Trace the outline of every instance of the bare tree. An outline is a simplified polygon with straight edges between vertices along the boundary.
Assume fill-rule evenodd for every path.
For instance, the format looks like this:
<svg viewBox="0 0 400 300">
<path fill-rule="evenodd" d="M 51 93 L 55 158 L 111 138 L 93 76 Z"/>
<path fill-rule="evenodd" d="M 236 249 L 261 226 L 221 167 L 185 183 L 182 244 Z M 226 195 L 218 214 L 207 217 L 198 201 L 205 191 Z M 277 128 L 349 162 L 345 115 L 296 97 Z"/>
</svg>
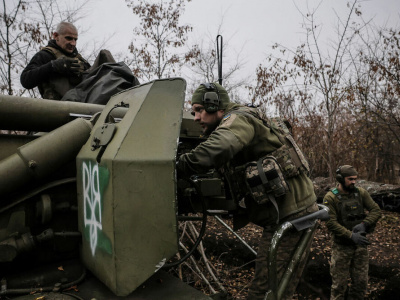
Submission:
<svg viewBox="0 0 400 300">
<path fill-rule="evenodd" d="M 35 28 L 24 23 L 23 15 L 27 8 L 25 1 L 20 0 L 12 2 L 4 0 L 2 2 L 2 10 L 0 18 L 0 49 L 2 50 L 2 54 L 0 57 L 0 74 L 2 82 L 0 87 L 2 93 L 6 92 L 9 96 L 14 94 L 14 82 L 16 79 L 16 74 L 19 70 L 20 66 L 18 62 L 21 55 L 23 46 L 22 45 L 26 37 L 27 30 L 34 32 Z"/>
<path fill-rule="evenodd" d="M 209 32 L 206 38 L 202 38 L 201 42 L 195 42 L 193 46 L 190 48 L 185 57 L 186 68 L 188 71 L 188 75 L 184 77 L 189 78 L 189 95 L 203 82 L 217 82 L 219 74 L 218 73 L 217 36 L 220 36 L 222 43 L 222 49 L 218 49 L 219 50 L 223 50 L 221 59 L 223 63 L 222 70 L 222 79 L 223 85 L 230 95 L 233 102 L 245 102 L 239 90 L 249 84 L 248 76 L 239 75 L 245 64 L 242 54 L 242 49 L 238 52 L 236 56 L 231 53 L 233 49 L 230 45 L 230 41 L 233 37 L 225 38 L 223 36 L 223 18 L 222 16 L 221 21 L 214 36 Z"/>
<path fill-rule="evenodd" d="M 331 44 L 329 48 L 324 48 L 318 38 L 322 27 L 317 22 L 317 10 L 303 14 L 306 37 L 305 42 L 294 50 L 277 44 L 273 47 L 280 51 L 280 57 L 270 56 L 266 58 L 270 65 L 266 67 L 260 65 L 257 70 L 257 85 L 249 90 L 255 103 L 265 105 L 275 105 L 281 115 L 288 117 L 292 121 L 305 121 L 320 120 L 319 124 L 324 129 L 319 140 L 320 155 L 324 161 L 324 165 L 332 179 L 337 165 L 343 163 L 340 157 L 334 154 L 339 152 L 337 140 L 339 127 L 338 115 L 346 114 L 343 104 L 347 96 L 346 86 L 352 73 L 350 71 L 352 65 L 349 54 L 354 50 L 359 33 L 363 30 L 365 24 L 359 25 L 358 18 L 361 14 L 359 7 L 359 0 L 354 0 L 352 4 L 348 4 L 349 12 L 344 21 L 337 15 L 337 29 L 336 41 Z M 314 153 L 318 150 L 314 148 Z"/>
<path fill-rule="evenodd" d="M 356 71 L 350 86 L 352 94 L 351 109 L 357 113 L 355 115 L 360 126 L 359 134 L 365 137 L 364 144 L 368 147 L 361 147 L 360 152 L 364 155 L 366 162 L 368 177 L 381 181 L 395 181 L 398 175 L 394 168 L 400 164 L 400 158 L 397 150 L 400 145 L 400 109 L 399 105 L 400 89 L 400 48 L 399 43 L 400 35 L 397 29 L 380 29 L 371 25 L 369 29 L 369 34 L 362 36 L 364 46 L 353 59 L 354 67 Z"/>
<path fill-rule="evenodd" d="M 131 57 L 127 57 L 125 61 L 133 70 L 135 76 L 149 80 L 157 78 L 169 77 L 177 74 L 182 66 L 184 54 L 179 54 L 178 50 L 183 48 L 192 29 L 191 25 L 179 25 L 181 15 L 184 11 L 185 3 L 191 0 L 170 0 L 168 3 L 163 1 L 151 4 L 145 0 L 134 1 L 132 0 L 126 0 L 127 4 L 140 19 L 140 26 L 133 28 L 134 37 L 129 49 Z"/>
</svg>

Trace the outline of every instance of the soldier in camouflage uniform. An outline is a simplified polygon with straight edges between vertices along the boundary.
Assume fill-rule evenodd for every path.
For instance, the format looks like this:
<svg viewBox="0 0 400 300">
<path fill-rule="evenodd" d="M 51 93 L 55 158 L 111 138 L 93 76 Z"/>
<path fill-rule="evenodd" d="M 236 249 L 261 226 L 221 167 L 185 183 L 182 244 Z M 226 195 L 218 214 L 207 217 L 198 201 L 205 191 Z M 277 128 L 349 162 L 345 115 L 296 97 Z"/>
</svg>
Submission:
<svg viewBox="0 0 400 300">
<path fill-rule="evenodd" d="M 317 211 L 316 198 L 312 183 L 305 171 L 300 171 L 287 180 L 289 188 L 286 194 L 275 202 L 269 201 L 257 203 L 247 191 L 243 191 L 243 184 L 238 183 L 239 188 L 235 190 L 235 180 L 229 180 L 230 170 L 235 170 L 249 162 L 256 161 L 269 154 L 273 154 L 284 146 L 282 142 L 272 129 L 265 125 L 255 109 L 230 102 L 229 97 L 225 89 L 217 83 L 212 84 L 208 83 L 200 85 L 193 95 L 192 102 L 192 112 L 195 121 L 199 122 L 208 138 L 189 153 L 181 155 L 177 163 L 178 171 L 188 176 L 195 174 L 203 174 L 213 168 L 219 170 L 228 180 L 231 194 L 238 199 L 240 194 L 244 197 L 248 220 L 264 228 L 257 255 L 255 275 L 249 290 L 248 299 L 264 299 L 265 294 L 268 290 L 268 274 L 267 253 L 272 236 L 279 225 L 286 221 Z M 301 232 L 293 232 L 283 240 L 278 253 L 277 262 L 278 272 L 277 276 L 281 277 L 301 235 Z M 285 293 L 285 299 L 291 299 L 296 287 L 310 248 L 304 253 L 302 263 Z"/>
<path fill-rule="evenodd" d="M 360 187 L 356 187 L 355 183 L 358 173 L 351 165 L 345 165 L 338 168 L 336 178 L 339 183 L 338 186 L 327 193 L 324 198 L 324 203 L 329 209 L 330 219 L 326 224 L 332 235 L 332 248 L 330 272 L 332 277 L 331 296 L 331 300 L 345 299 L 346 291 L 348 287 L 348 280 L 350 277 L 351 281 L 347 294 L 347 299 L 363 299 L 367 289 L 369 260 L 367 245 L 370 243 L 365 234 L 372 232 L 377 222 L 381 216 L 381 212 L 379 207 L 372 199 L 367 191 Z M 369 213 L 365 214 L 366 209 Z"/>
</svg>

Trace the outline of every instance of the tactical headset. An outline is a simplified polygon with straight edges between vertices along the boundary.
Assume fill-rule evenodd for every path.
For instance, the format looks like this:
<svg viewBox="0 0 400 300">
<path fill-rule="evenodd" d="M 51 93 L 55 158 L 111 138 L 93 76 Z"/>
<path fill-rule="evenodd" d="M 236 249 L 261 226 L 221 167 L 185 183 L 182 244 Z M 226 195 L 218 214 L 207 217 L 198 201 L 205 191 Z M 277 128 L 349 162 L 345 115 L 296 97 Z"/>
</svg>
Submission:
<svg viewBox="0 0 400 300">
<path fill-rule="evenodd" d="M 218 89 L 215 84 L 211 83 L 204 83 L 200 84 L 203 85 L 207 90 L 211 90 L 208 92 L 204 93 L 202 101 L 203 103 L 204 108 L 207 113 L 214 113 L 218 111 L 219 109 L 220 100 L 219 96 Z"/>
<path fill-rule="evenodd" d="M 337 170 L 336 171 L 336 179 L 339 183 L 344 184 L 344 178 L 341 173 L 341 167 L 343 166 L 339 166 Z"/>
</svg>

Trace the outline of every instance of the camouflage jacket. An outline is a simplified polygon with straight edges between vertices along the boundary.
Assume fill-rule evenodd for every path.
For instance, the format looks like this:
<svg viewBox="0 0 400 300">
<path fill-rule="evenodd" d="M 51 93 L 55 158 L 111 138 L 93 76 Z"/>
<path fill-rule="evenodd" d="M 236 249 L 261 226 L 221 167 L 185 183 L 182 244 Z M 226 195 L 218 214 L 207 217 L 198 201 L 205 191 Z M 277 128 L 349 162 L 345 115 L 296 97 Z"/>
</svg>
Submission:
<svg viewBox="0 0 400 300">
<path fill-rule="evenodd" d="M 248 114 L 244 114 L 234 113 L 238 110 L 251 110 L 253 109 L 232 103 L 228 105 L 222 120 L 217 128 L 210 135 L 207 140 L 202 143 L 190 152 L 181 156 L 178 163 L 178 167 L 187 174 L 204 173 L 209 169 L 214 168 L 222 170 L 233 167 L 240 166 L 248 162 L 257 160 L 283 146 L 279 139 L 269 128 L 265 126 L 261 120 Z M 286 195 L 284 199 L 278 203 L 280 220 L 303 210 L 315 202 L 316 198 L 311 180 L 304 173 L 289 179 L 290 190 Z M 277 218 L 277 214 L 271 203 L 258 204 L 246 198 L 246 205 L 250 221 L 258 225 L 263 226 L 270 224 L 274 224 Z"/>
<path fill-rule="evenodd" d="M 334 241 L 341 244 L 354 244 L 351 240 L 352 231 L 346 228 L 342 221 L 340 205 L 341 199 L 346 199 L 352 195 L 341 193 L 339 192 L 341 197 L 336 196 L 331 190 L 324 196 L 323 202 L 329 209 L 330 219 L 326 223 L 327 228 L 331 232 L 333 240 Z M 364 210 L 367 210 L 369 212 L 366 216 L 360 223 L 364 222 L 368 224 L 368 232 L 371 232 L 380 218 L 381 216 L 381 211 L 377 203 L 373 201 L 373 200 L 367 191 L 361 187 L 357 187 Z"/>
</svg>

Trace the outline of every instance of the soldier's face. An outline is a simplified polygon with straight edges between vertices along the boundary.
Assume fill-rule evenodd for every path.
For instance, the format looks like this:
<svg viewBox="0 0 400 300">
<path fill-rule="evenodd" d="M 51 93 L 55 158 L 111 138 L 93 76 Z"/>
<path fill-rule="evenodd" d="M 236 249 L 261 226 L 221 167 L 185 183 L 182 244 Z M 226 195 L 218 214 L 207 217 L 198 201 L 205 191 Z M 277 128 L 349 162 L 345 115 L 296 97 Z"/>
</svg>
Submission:
<svg viewBox="0 0 400 300">
<path fill-rule="evenodd" d="M 55 39 L 58 46 L 62 48 L 65 52 L 70 53 L 72 53 L 76 47 L 77 39 L 78 39 L 78 35 L 77 31 L 73 28 L 68 27 L 60 34 L 56 32 L 54 34 L 54 39 Z"/>
<path fill-rule="evenodd" d="M 198 104 L 194 104 L 192 107 L 192 115 L 194 115 L 194 121 L 199 123 L 203 129 L 203 133 L 207 135 L 211 134 L 212 130 L 213 132 L 219 124 L 221 122 L 224 111 L 222 110 L 218 110 L 217 112 L 213 113 L 207 113 L 202 105 Z"/>
<path fill-rule="evenodd" d="M 346 190 L 353 190 L 355 188 L 355 184 L 357 179 L 357 176 L 348 176 L 350 177 L 345 177 L 344 180 L 345 180 L 344 187 Z"/>
</svg>

